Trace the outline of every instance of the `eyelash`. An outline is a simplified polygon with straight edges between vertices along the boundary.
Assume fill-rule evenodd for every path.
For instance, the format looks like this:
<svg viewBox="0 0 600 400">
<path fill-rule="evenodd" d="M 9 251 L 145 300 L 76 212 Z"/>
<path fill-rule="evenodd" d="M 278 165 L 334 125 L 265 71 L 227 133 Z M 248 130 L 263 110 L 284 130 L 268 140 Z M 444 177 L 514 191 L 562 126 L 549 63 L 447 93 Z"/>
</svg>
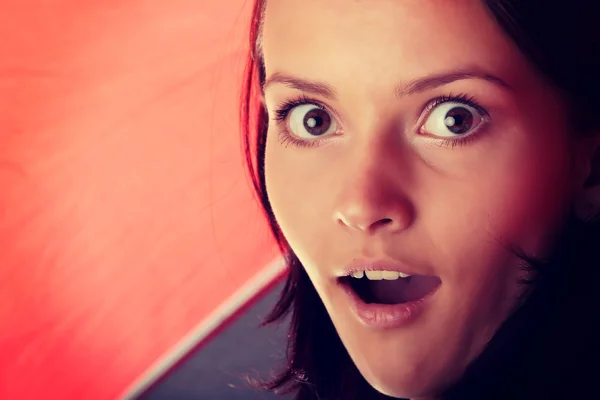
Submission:
<svg viewBox="0 0 600 400">
<path fill-rule="evenodd" d="M 450 94 L 437 97 L 430 101 L 426 106 L 422 113 L 424 112 L 426 118 L 439 106 L 445 103 L 451 102 L 466 105 L 471 107 L 484 117 L 489 117 L 490 115 L 488 111 L 478 103 L 478 101 L 472 96 L 462 93 L 456 95 Z M 452 149 L 464 146 L 472 142 L 478 135 L 474 134 L 468 134 L 470 135 L 453 139 L 440 139 L 440 147 L 447 147 Z"/>
<path fill-rule="evenodd" d="M 310 98 L 304 95 L 301 95 L 297 97 L 286 101 L 279 105 L 275 111 L 275 115 L 274 119 L 279 123 L 283 123 L 287 118 L 292 110 L 297 107 L 308 104 L 316 106 L 325 111 L 330 112 L 328 108 L 318 101 Z M 283 146 L 291 145 L 295 147 L 306 148 L 316 147 L 322 140 L 314 140 L 308 141 L 296 138 L 288 132 L 287 127 L 279 133 L 279 140 Z"/>
<path fill-rule="evenodd" d="M 427 118 L 433 110 L 444 103 L 453 102 L 463 104 L 471 107 L 483 116 L 489 117 L 489 113 L 484 107 L 480 106 L 475 97 L 462 93 L 456 95 L 450 94 L 437 97 L 431 100 L 425 107 L 421 114 L 425 113 Z M 279 123 L 283 123 L 294 108 L 307 104 L 314 105 L 325 111 L 330 112 L 328 108 L 320 102 L 301 94 L 300 96 L 284 102 L 274 111 L 275 115 L 274 119 Z M 296 138 L 285 129 L 278 134 L 283 145 L 292 145 L 296 147 L 307 148 L 317 146 L 322 140 L 314 140 L 308 141 Z M 455 139 L 440 139 L 439 146 L 453 149 L 457 147 L 461 147 L 471 142 L 477 135 L 471 134 L 466 136 Z"/>
</svg>

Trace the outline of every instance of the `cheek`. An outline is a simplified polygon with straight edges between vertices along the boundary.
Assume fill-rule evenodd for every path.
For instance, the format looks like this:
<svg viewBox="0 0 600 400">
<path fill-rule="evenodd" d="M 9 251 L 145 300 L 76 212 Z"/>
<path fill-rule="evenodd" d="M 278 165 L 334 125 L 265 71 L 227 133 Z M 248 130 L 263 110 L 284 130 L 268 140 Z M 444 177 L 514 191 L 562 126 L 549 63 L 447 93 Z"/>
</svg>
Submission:
<svg viewBox="0 0 600 400">
<path fill-rule="evenodd" d="M 320 158 L 306 157 L 305 152 L 315 151 L 311 149 L 296 149 L 289 151 L 281 146 L 271 134 L 267 140 L 267 145 L 265 157 L 265 174 L 267 190 L 270 203 L 279 226 L 291 247 L 310 273 L 311 260 L 317 259 L 319 254 L 327 252 L 327 248 L 319 234 L 319 226 L 323 227 L 329 221 L 327 213 L 327 203 L 331 201 L 332 192 L 325 190 L 324 175 L 318 173 L 321 167 L 315 164 L 320 162 Z"/>
<path fill-rule="evenodd" d="M 529 256 L 544 258 L 551 250 L 555 235 L 567 218 L 572 194 L 570 187 L 573 173 L 569 148 L 563 135 L 551 131 L 544 142 L 532 136 L 503 133 L 512 140 L 494 141 L 494 150 L 483 146 L 466 149 L 461 153 L 449 152 L 438 160 L 448 174 L 423 173 L 419 180 L 423 187 L 414 200 L 419 203 L 420 235 L 423 241 L 430 262 L 439 267 L 452 290 L 452 297 L 460 298 L 466 309 L 479 308 L 481 313 L 502 310 L 509 306 L 519 288 L 515 284 L 516 278 L 524 273 L 518 266 L 522 263 L 510 250 L 522 250 Z M 484 154 L 484 158 L 473 156 L 477 153 Z"/>
<path fill-rule="evenodd" d="M 506 246 L 517 246 L 535 256 L 543 256 L 554 234 L 566 218 L 574 191 L 573 182 L 574 170 L 567 136 L 557 131 L 528 129 L 520 126 L 518 132 L 506 130 L 500 134 L 492 133 L 490 139 L 501 136 L 503 140 L 492 140 L 456 155 L 452 154 L 442 160 L 443 169 L 450 172 L 445 175 L 422 177 L 421 182 L 428 182 L 425 194 L 430 201 L 421 203 L 420 211 L 426 220 L 424 224 L 430 236 L 440 238 L 439 246 L 447 243 L 448 250 L 464 247 L 466 242 L 477 242 L 483 240 Z M 517 134 L 524 131 L 535 133 Z"/>
<path fill-rule="evenodd" d="M 512 241 L 511 245 L 517 245 L 535 257 L 544 257 L 548 251 L 554 235 L 567 216 L 572 199 L 571 183 L 573 178 L 572 166 L 566 143 L 558 141 L 532 147 L 524 154 L 519 154 L 508 162 L 502 170 L 497 171 L 488 190 L 482 191 L 482 202 L 489 205 L 489 228 L 503 242 Z"/>
</svg>

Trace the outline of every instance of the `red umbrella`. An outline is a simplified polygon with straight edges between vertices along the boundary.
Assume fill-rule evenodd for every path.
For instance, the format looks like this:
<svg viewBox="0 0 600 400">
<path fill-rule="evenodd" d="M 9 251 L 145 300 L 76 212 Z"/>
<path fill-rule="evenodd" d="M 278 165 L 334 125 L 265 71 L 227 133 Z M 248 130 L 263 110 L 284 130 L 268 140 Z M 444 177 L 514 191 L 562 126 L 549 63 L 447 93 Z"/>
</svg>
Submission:
<svg viewBox="0 0 600 400">
<path fill-rule="evenodd" d="M 254 198 L 243 166 L 238 127 L 238 106 L 246 43 L 246 33 L 251 5 L 244 1 L 151 1 L 4 0 L 0 8 L 0 175 L 0 399 L 114 399 L 145 378 L 169 358 L 204 337 L 241 304 L 282 273 L 270 235 Z"/>
</svg>

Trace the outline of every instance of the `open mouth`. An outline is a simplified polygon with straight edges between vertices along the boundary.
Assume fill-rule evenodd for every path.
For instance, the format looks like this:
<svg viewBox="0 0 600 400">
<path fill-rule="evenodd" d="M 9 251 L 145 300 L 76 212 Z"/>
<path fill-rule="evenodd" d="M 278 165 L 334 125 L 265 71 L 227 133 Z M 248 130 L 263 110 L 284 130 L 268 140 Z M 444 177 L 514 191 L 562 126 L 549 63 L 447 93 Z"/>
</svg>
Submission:
<svg viewBox="0 0 600 400">
<path fill-rule="evenodd" d="M 349 276 L 345 276 L 338 278 L 340 283 L 349 287 L 356 293 L 359 298 L 367 304 L 401 304 L 414 302 L 422 298 L 435 291 L 441 283 L 440 278 L 434 276 L 410 275 L 395 271 L 387 271 L 363 271 L 355 272 Z"/>
</svg>

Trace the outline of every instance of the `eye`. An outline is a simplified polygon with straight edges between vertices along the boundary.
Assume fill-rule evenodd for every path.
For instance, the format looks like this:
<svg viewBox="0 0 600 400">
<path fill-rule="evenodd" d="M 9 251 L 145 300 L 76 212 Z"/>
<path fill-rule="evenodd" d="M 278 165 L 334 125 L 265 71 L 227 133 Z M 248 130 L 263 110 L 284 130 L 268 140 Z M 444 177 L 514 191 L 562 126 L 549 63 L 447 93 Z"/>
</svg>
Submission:
<svg viewBox="0 0 600 400">
<path fill-rule="evenodd" d="M 289 129 L 293 135 L 303 139 L 310 139 L 327 135 L 333 134 L 337 132 L 337 124 L 335 119 L 331 116 L 327 110 L 314 104 L 305 104 L 295 107 L 289 114 L 289 118 L 288 123 Z"/>
<path fill-rule="evenodd" d="M 461 137 L 468 136 L 473 133 L 481 126 L 484 121 L 484 117 L 480 111 L 469 105 L 454 101 L 447 101 L 433 107 L 421 129 L 423 133 L 444 138 Z"/>
</svg>

